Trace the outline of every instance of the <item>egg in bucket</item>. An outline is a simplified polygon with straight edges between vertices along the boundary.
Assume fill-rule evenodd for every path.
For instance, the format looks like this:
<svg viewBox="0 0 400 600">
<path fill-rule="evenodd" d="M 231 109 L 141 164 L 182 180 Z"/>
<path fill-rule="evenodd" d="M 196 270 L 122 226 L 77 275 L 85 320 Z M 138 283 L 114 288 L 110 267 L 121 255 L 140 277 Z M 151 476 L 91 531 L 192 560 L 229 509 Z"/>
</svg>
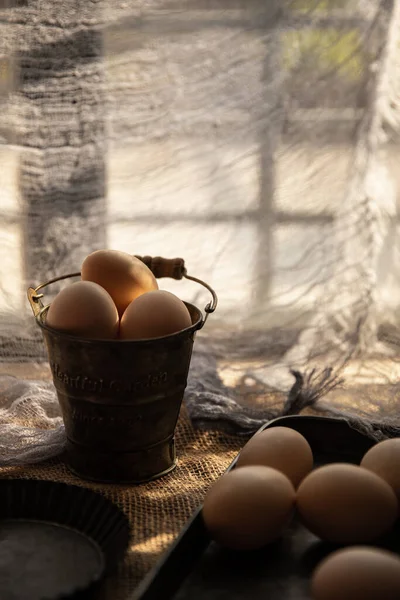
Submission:
<svg viewBox="0 0 400 600">
<path fill-rule="evenodd" d="M 212 301 L 204 308 L 204 316 L 197 306 L 184 302 L 190 314 L 191 325 L 175 333 L 149 339 L 87 339 L 59 331 L 46 325 L 46 318 L 50 305 L 43 305 L 40 290 L 58 281 L 81 276 L 79 272 L 59 277 L 28 290 L 28 298 L 37 323 L 42 331 L 47 348 L 49 361 L 63 417 L 67 439 L 66 458 L 69 468 L 82 478 L 101 482 L 136 483 L 152 480 L 170 472 L 176 465 L 174 433 L 186 385 L 195 334 L 203 327 L 209 314 L 215 311 L 217 303 L 216 294 L 208 284 L 187 274 L 183 259 L 166 259 L 159 257 L 137 256 L 150 270 L 156 279 L 166 277 L 178 280 L 185 278 L 203 286 L 212 294 Z"/>
</svg>

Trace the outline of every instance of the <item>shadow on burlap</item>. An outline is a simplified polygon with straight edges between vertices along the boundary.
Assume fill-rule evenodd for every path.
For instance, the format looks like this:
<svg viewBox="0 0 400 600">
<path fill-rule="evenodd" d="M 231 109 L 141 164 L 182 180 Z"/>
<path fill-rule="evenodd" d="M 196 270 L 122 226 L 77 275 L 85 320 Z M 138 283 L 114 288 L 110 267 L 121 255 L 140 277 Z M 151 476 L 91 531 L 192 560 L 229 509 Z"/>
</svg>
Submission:
<svg viewBox="0 0 400 600">
<path fill-rule="evenodd" d="M 120 507 L 129 519 L 131 527 L 131 543 L 126 559 L 117 572 L 106 582 L 102 598 L 117 600 L 126 599 L 175 538 L 196 509 L 201 504 L 209 485 L 223 473 L 244 443 L 243 437 L 224 434 L 213 431 L 194 429 L 184 408 L 182 408 L 176 431 L 178 463 L 176 469 L 165 477 L 155 481 L 137 486 L 127 485 L 105 485 L 82 481 L 71 473 L 61 459 L 53 459 L 37 465 L 6 468 L 2 470 L 2 477 L 34 478 L 65 482 L 69 484 L 82 485 L 103 494 Z"/>
</svg>

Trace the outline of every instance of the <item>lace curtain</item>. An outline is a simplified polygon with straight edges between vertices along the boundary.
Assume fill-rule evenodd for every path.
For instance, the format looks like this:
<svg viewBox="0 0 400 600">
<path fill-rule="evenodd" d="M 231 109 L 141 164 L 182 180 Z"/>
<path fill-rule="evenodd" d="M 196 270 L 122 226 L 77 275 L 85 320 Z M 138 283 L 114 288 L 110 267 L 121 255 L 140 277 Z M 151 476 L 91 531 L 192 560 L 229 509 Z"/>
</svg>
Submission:
<svg viewBox="0 0 400 600">
<path fill-rule="evenodd" d="M 0 360 L 6 364 L 46 360 L 44 346 L 26 300 L 26 287 L 79 269 L 84 256 L 97 248 L 110 247 L 135 254 L 185 258 L 188 273 L 206 280 L 219 294 L 219 306 L 197 341 L 186 401 L 196 420 L 222 419 L 244 430 L 252 430 L 269 416 L 301 409 L 316 402 L 326 412 L 347 412 L 396 424 L 398 379 L 399 251 L 397 218 L 400 30 L 399 0 L 58 0 L 0 0 Z M 203 308 L 208 299 L 194 284 L 162 280 L 162 287 Z"/>
</svg>

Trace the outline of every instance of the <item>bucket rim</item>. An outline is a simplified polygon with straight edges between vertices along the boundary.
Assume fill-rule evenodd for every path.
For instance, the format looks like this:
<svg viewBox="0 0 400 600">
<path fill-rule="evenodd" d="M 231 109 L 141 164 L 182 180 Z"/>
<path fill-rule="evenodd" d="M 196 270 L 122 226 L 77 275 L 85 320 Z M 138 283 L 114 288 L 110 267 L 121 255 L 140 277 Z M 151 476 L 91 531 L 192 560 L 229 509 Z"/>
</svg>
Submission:
<svg viewBox="0 0 400 600">
<path fill-rule="evenodd" d="M 163 336 L 131 340 L 127 339 L 91 338 L 84 338 L 51 328 L 42 319 L 44 313 L 48 311 L 50 305 L 44 306 L 34 318 L 40 328 L 46 331 L 50 334 L 66 340 L 77 342 L 90 345 L 100 343 L 106 345 L 122 344 L 127 345 L 134 345 L 138 344 L 143 345 L 148 345 L 160 341 L 172 341 L 182 337 L 186 337 L 190 334 L 194 333 L 203 327 L 205 320 L 202 311 L 196 306 L 188 302 L 183 301 L 186 306 L 197 312 L 197 319 L 192 325 L 177 332 Z"/>
</svg>

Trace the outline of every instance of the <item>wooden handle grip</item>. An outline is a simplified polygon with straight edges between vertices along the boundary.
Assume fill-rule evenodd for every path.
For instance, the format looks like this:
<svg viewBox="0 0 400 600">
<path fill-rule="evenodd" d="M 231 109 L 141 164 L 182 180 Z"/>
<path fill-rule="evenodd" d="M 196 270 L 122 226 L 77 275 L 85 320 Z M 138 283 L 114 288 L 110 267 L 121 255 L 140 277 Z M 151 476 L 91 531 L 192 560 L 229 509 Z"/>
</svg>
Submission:
<svg viewBox="0 0 400 600">
<path fill-rule="evenodd" d="M 184 260 L 180 258 L 168 259 L 160 257 L 143 256 L 134 255 L 140 260 L 150 269 L 156 278 L 168 277 L 180 281 L 186 272 Z"/>
</svg>

